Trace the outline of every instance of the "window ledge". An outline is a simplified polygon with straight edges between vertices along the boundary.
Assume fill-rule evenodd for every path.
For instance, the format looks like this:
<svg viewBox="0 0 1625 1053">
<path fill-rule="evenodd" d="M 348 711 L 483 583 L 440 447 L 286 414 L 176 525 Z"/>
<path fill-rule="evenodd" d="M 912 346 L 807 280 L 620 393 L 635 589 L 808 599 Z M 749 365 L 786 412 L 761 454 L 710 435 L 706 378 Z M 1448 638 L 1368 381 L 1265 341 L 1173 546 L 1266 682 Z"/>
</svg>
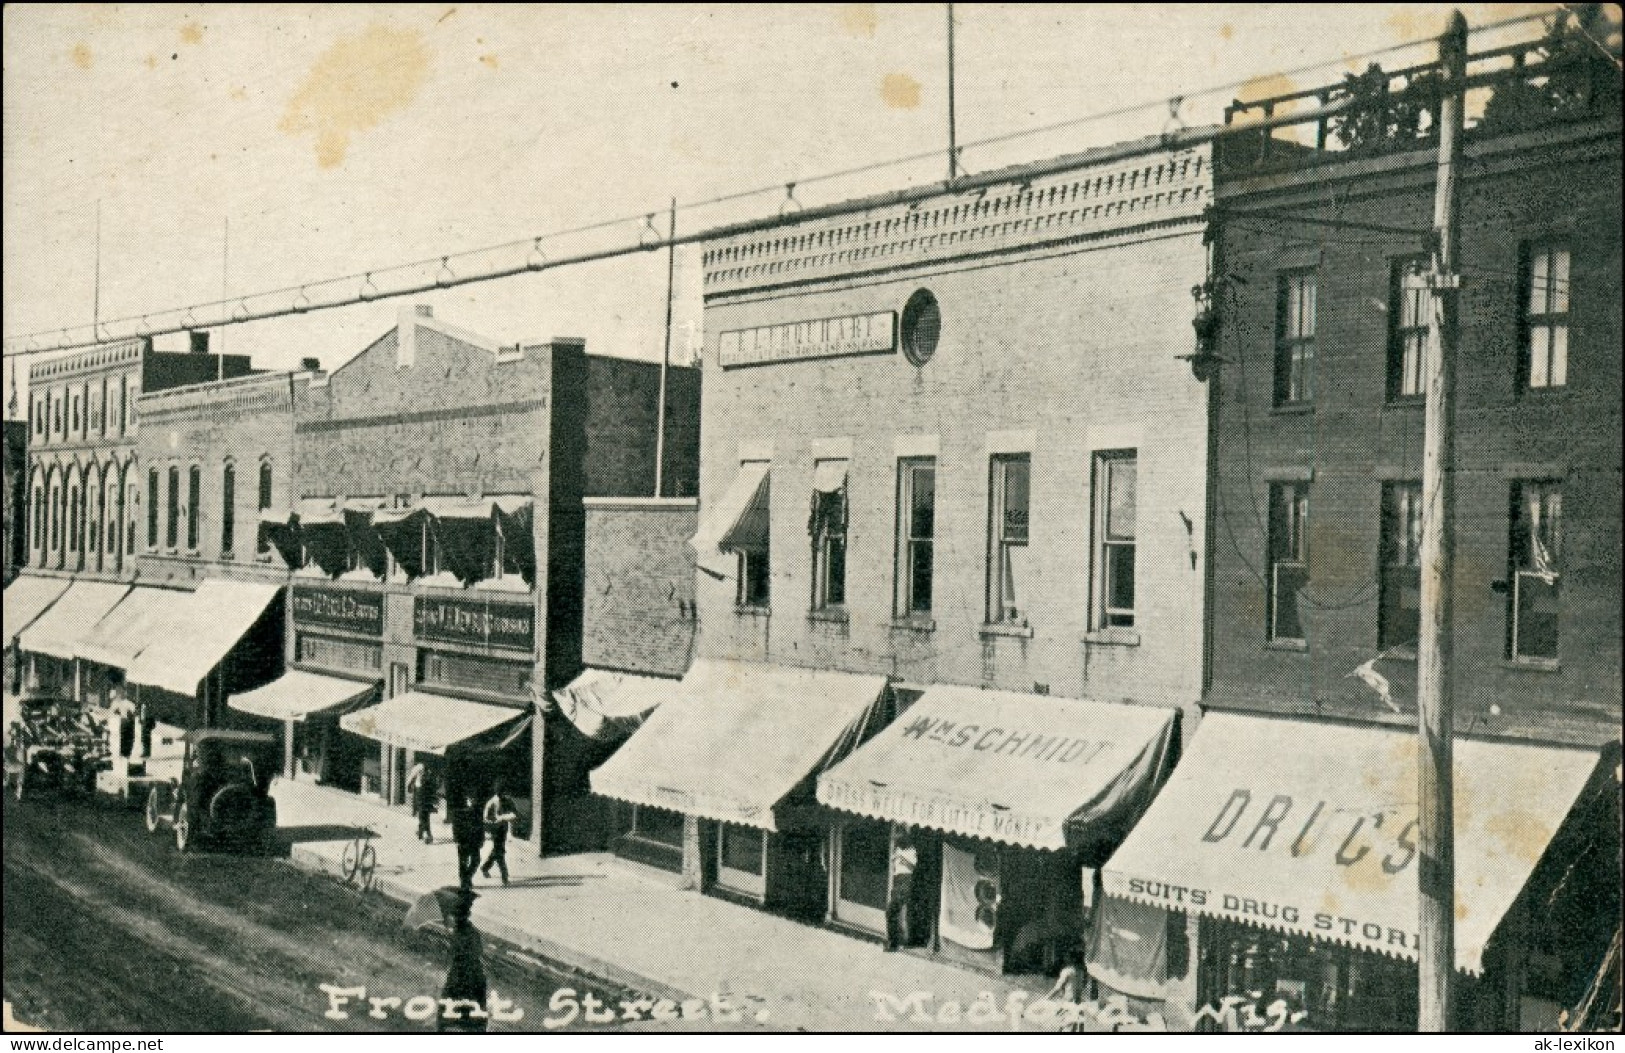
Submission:
<svg viewBox="0 0 1625 1053">
<path fill-rule="evenodd" d="M 1308 652 L 1307 642 L 1303 640 L 1295 640 L 1284 639 L 1267 641 L 1265 645 L 1265 650 L 1289 652 Z"/>
<path fill-rule="evenodd" d="M 1559 660 L 1551 659 L 1527 658 L 1517 658 L 1515 659 L 1502 659 L 1501 666 L 1505 669 L 1530 672 L 1549 673 L 1559 672 L 1561 668 Z"/>
<path fill-rule="evenodd" d="M 1009 623 L 984 623 L 979 630 L 981 636 L 988 637 L 1032 638 L 1034 634 L 1032 626 Z"/>
<path fill-rule="evenodd" d="M 934 632 L 936 628 L 935 620 L 927 616 L 916 614 L 905 616 L 895 617 L 891 623 L 893 629 L 925 633 Z"/>
<path fill-rule="evenodd" d="M 806 613 L 809 621 L 839 624 L 843 625 L 849 623 L 849 616 L 844 607 L 827 607 L 811 609 Z"/>
<path fill-rule="evenodd" d="M 737 616 L 762 618 L 770 616 L 771 608 L 763 606 L 735 605 L 734 612 Z"/>
<path fill-rule="evenodd" d="M 1384 403 L 1385 408 L 1398 410 L 1425 409 L 1426 403 L 1426 397 L 1422 394 L 1415 395 L 1403 395 L 1389 396 Z"/>
<path fill-rule="evenodd" d="M 223 562 L 232 562 L 237 559 L 233 551 L 225 551 L 219 554 L 218 559 Z"/>
<path fill-rule="evenodd" d="M 1294 402 L 1273 405 L 1270 411 L 1271 415 L 1287 416 L 1311 414 L 1316 410 L 1313 402 Z"/>
<path fill-rule="evenodd" d="M 1141 641 L 1140 633 L 1136 630 L 1128 627 L 1107 627 L 1087 633 L 1083 638 L 1086 643 L 1094 644 L 1136 647 L 1140 645 Z"/>
<path fill-rule="evenodd" d="M 1380 658 L 1384 660 L 1414 663 L 1419 659 L 1415 648 L 1397 647 L 1381 650 Z"/>
</svg>

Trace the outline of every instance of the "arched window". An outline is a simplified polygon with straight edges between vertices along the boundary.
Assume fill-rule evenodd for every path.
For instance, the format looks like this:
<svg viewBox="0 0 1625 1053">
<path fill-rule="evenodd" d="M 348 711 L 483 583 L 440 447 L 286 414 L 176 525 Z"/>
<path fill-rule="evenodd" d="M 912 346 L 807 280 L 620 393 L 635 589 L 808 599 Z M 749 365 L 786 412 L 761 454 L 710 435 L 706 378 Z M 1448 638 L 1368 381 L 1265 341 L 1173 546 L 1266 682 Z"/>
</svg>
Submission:
<svg viewBox="0 0 1625 1053">
<path fill-rule="evenodd" d="M 139 506 L 138 483 L 130 479 L 134 472 L 134 465 L 127 465 L 124 471 L 126 485 L 124 489 L 125 497 L 126 528 L 125 533 L 125 555 L 133 555 L 135 551 L 137 531 L 136 526 L 136 510 Z"/>
<path fill-rule="evenodd" d="M 84 483 L 85 504 L 86 508 L 85 517 L 86 553 L 88 559 L 99 555 L 101 548 L 101 537 L 102 493 L 100 476 L 96 467 L 92 465 L 87 471 Z"/>
<path fill-rule="evenodd" d="M 33 526 L 31 540 L 32 547 L 36 549 L 44 549 L 45 499 L 44 487 L 37 481 L 33 488 Z"/>
<path fill-rule="evenodd" d="M 114 570 L 122 568 L 122 526 L 124 519 L 124 489 L 122 483 L 122 474 L 114 461 L 106 466 L 104 477 L 104 513 L 106 521 L 106 550 L 109 566 Z"/>
<path fill-rule="evenodd" d="M 268 460 L 262 460 L 259 466 L 258 495 L 258 508 L 262 513 L 271 508 L 274 496 L 273 489 L 272 462 Z M 270 539 L 263 527 L 258 533 L 257 552 L 262 555 L 270 552 Z"/>
<path fill-rule="evenodd" d="M 61 480 L 57 479 L 52 483 L 50 503 L 50 534 L 51 550 L 59 562 L 61 557 L 64 504 L 64 497 Z"/>
<path fill-rule="evenodd" d="M 222 477 L 221 514 L 221 530 L 220 549 L 222 556 L 230 556 L 234 550 L 235 512 L 235 464 L 229 461 L 224 465 Z"/>
<path fill-rule="evenodd" d="M 67 548 L 71 552 L 78 552 L 80 547 L 80 532 L 82 524 L 83 494 L 78 482 L 74 481 L 69 484 Z"/>
<path fill-rule="evenodd" d="M 187 549 L 195 552 L 199 547 L 200 506 L 201 488 L 201 467 L 194 464 L 189 468 L 186 511 L 187 523 Z"/>
<path fill-rule="evenodd" d="M 146 544 L 149 549 L 157 549 L 159 533 L 160 477 L 157 468 L 150 468 L 148 475 L 147 514 L 147 535 Z"/>
<path fill-rule="evenodd" d="M 178 548 L 180 507 L 180 474 L 178 466 L 172 466 L 168 470 L 168 481 L 166 515 L 165 546 L 168 550 Z"/>
</svg>

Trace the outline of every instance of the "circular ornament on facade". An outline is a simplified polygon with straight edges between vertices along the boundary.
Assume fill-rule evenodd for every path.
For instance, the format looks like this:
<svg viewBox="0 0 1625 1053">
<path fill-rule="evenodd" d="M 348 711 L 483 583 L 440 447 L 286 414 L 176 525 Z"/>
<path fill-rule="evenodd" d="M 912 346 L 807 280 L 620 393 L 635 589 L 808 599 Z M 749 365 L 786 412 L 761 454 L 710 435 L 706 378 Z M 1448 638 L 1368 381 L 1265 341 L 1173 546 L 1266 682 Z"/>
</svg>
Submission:
<svg viewBox="0 0 1625 1053">
<path fill-rule="evenodd" d="M 924 366 L 935 354 L 941 331 L 941 314 L 936 298 L 929 290 L 919 289 L 911 296 L 903 309 L 900 326 L 900 337 L 904 352 L 910 362 L 917 366 Z"/>
</svg>

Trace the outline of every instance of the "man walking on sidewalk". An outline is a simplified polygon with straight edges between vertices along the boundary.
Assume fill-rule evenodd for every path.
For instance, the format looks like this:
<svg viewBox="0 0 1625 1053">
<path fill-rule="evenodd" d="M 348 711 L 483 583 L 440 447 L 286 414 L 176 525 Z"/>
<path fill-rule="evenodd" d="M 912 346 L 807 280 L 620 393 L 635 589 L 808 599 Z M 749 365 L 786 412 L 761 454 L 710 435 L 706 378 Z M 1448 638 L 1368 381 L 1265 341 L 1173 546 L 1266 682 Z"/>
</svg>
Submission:
<svg viewBox="0 0 1625 1053">
<path fill-rule="evenodd" d="M 416 761 L 406 780 L 406 789 L 410 797 L 414 813 L 418 821 L 417 837 L 426 844 L 433 844 L 433 836 L 430 824 L 433 812 L 438 802 L 438 788 L 434 774 L 421 759 Z"/>
<path fill-rule="evenodd" d="M 499 866 L 503 885 L 509 884 L 509 873 L 505 856 L 506 841 L 513 822 L 517 819 L 512 802 L 502 792 L 502 787 L 500 781 L 494 785 L 492 795 L 484 806 L 483 818 L 485 830 L 491 841 L 491 852 L 481 868 L 482 876 L 489 878 L 492 864 Z"/>
<path fill-rule="evenodd" d="M 484 835 L 479 809 L 472 791 L 465 791 L 455 798 L 451 815 L 454 839 L 457 849 L 460 887 L 465 890 L 472 889 L 472 877 L 479 864 Z"/>
</svg>

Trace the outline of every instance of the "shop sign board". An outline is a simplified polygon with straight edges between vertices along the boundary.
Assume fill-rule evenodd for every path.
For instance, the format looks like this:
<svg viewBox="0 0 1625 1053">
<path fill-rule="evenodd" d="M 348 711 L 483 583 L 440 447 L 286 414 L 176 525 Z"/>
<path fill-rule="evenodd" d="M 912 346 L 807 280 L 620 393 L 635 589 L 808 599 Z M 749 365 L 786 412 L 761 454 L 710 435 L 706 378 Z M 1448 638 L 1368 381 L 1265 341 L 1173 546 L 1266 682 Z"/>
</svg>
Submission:
<svg viewBox="0 0 1625 1053">
<path fill-rule="evenodd" d="M 317 625 L 375 636 L 382 636 L 384 620 L 382 594 L 352 590 L 319 588 L 297 585 L 291 589 L 292 614 L 296 625 L 304 626 Z"/>
<path fill-rule="evenodd" d="M 719 361 L 723 368 L 765 364 L 796 360 L 893 352 L 896 347 L 896 312 L 877 312 L 869 314 L 804 321 L 722 332 L 719 338 Z"/>
<path fill-rule="evenodd" d="M 414 624 L 416 637 L 421 640 L 504 648 L 512 650 L 533 651 L 535 642 L 535 614 L 532 605 L 495 602 L 485 599 L 469 600 L 420 595 L 416 600 Z"/>
</svg>

